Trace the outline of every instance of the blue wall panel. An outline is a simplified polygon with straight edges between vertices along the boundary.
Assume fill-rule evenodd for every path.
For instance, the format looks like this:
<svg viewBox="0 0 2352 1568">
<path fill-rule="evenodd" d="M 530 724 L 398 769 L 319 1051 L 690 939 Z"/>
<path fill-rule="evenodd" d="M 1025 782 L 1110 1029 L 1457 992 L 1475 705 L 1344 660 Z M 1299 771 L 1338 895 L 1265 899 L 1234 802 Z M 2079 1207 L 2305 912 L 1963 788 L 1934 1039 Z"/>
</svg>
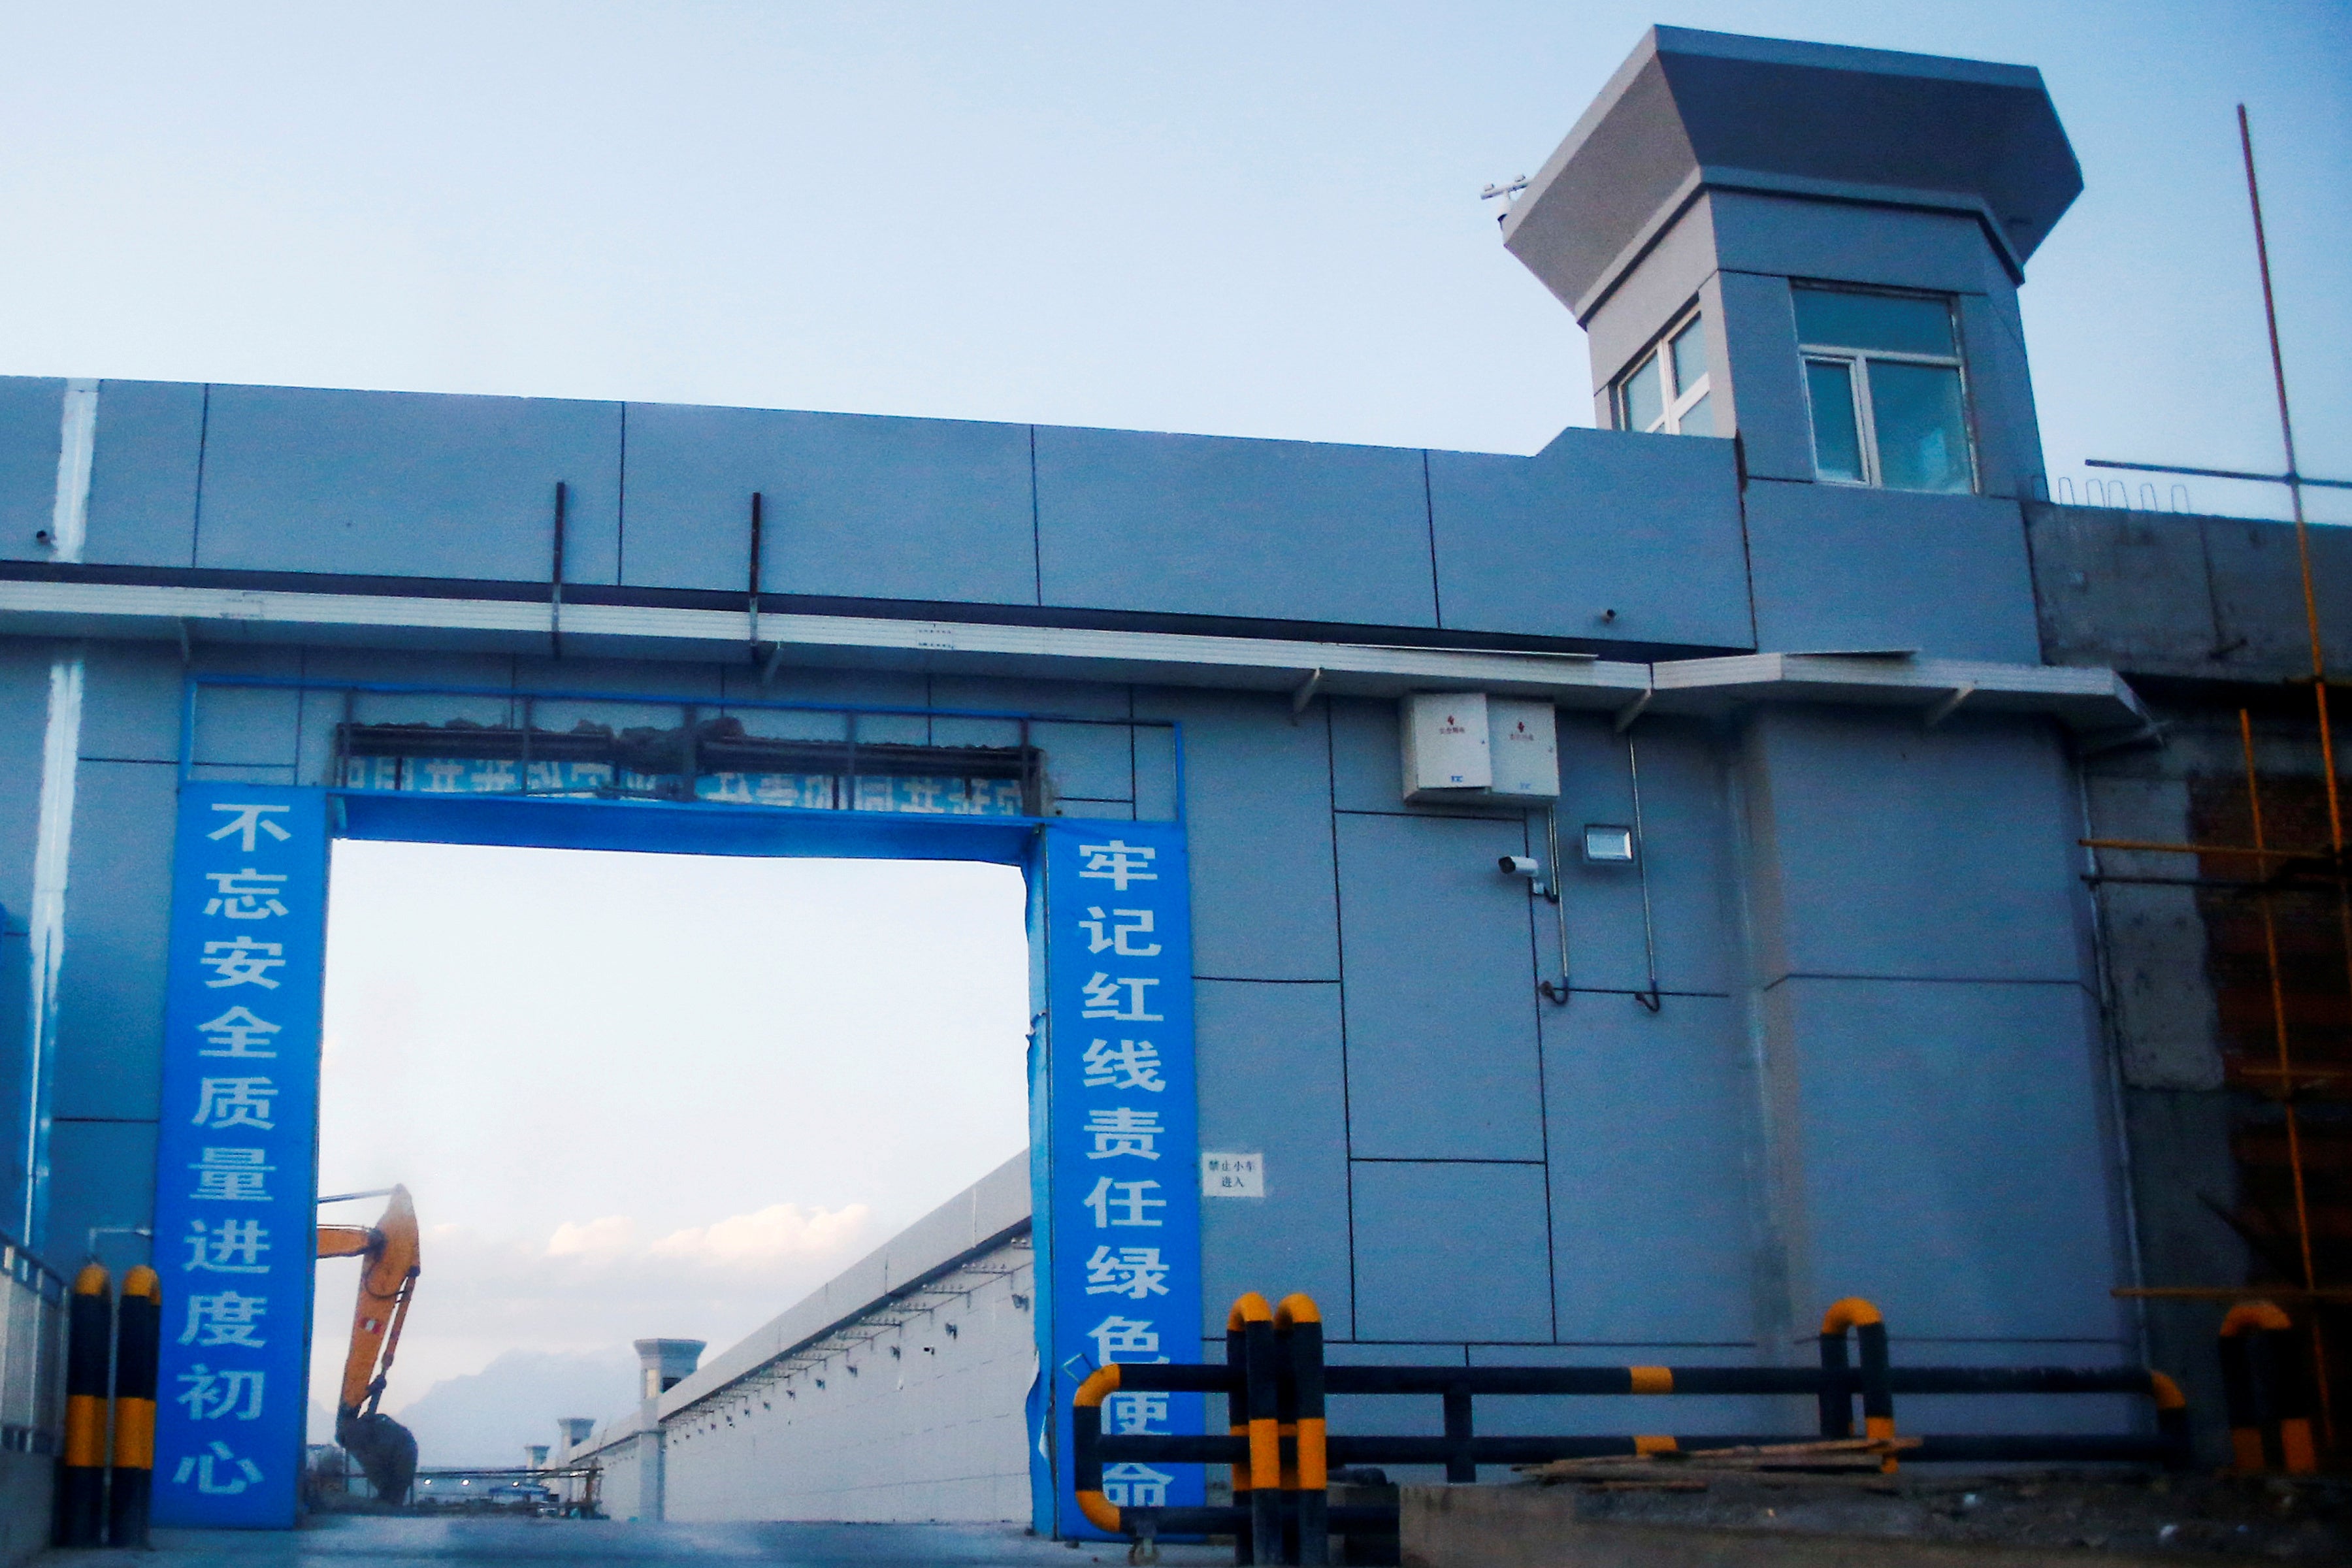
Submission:
<svg viewBox="0 0 2352 1568">
<path fill-rule="evenodd" d="M 1336 980 L 1339 968 L 1325 732 L 1312 721 L 1291 724 L 1287 700 L 1276 695 L 1143 689 L 1136 694 L 1138 714 L 1182 721 L 1189 845 L 1196 879 L 1194 943 L 1196 973 L 1206 976 L 1276 980 Z"/>
<path fill-rule="evenodd" d="M 200 690 L 196 706 L 194 760 L 200 764 L 292 767 L 298 760 L 298 733 L 301 705 L 299 692 L 282 688 L 206 686 Z M 378 721 L 378 714 L 362 714 L 369 721 Z"/>
<path fill-rule="evenodd" d="M 1544 1172 L 1539 1164 L 1358 1162 L 1352 1168 L 1352 1208 L 1357 1290 L 1356 1333 L 1360 1339 L 1544 1342 L 1553 1338 Z"/>
<path fill-rule="evenodd" d="M 1790 484 L 1758 480 L 1745 492 L 1759 647 L 1769 652 L 1909 648 L 1937 658 L 2038 663 L 2040 648 L 2022 518 L 2014 502 L 1969 496 L 1930 496 L 1830 484 Z"/>
<path fill-rule="evenodd" d="M 1125 725 L 1040 723 L 1030 725 L 1031 742 L 1045 752 L 1045 770 L 1055 797 L 1073 802 L 1067 816 L 1101 815 L 1079 807 L 1079 802 L 1131 802 L 1133 795 L 1133 750 L 1130 729 Z M 1013 740 L 999 743 L 1017 743 L 1017 732 Z"/>
<path fill-rule="evenodd" d="M 49 1262 L 69 1273 L 86 1254 L 92 1226 L 148 1226 L 152 1215 L 157 1127 L 153 1121 L 59 1121 L 52 1128 L 50 1144 L 50 1207 L 46 1240 L 41 1248 Z M 127 1260 L 140 1259 L 146 1244 L 138 1237 L 117 1236 L 99 1238 L 102 1251 L 119 1275 Z"/>
<path fill-rule="evenodd" d="M 1037 498 L 1044 602 L 1048 605 L 1297 621 L 1428 626 L 1436 624 L 1422 454 L 1410 450 L 1043 426 L 1036 430 Z"/>
<path fill-rule="evenodd" d="M 0 1019 L 8 1021 L 0 1030 L 0 1085 L 7 1086 L 0 1100 L 0 1227 L 16 1236 L 25 1229 L 26 1128 L 27 1097 L 26 1092 L 29 1032 L 26 1026 L 29 1014 L 30 946 L 22 914 L 0 908 Z"/>
<path fill-rule="evenodd" d="M 0 376 L 0 560 L 49 560 L 53 552 L 35 538 L 37 532 L 49 528 L 54 508 L 65 383 L 59 379 Z"/>
<path fill-rule="evenodd" d="M 1433 451 L 1429 464 L 1442 623 L 1450 629 L 1741 648 L 1754 647 L 1734 457 L 1731 442 L 1570 428 L 1533 458 Z"/>
<path fill-rule="evenodd" d="M 54 644 L 26 639 L 0 639 L 0 731 L 17 738 L 14 743 L 0 747 L 0 906 L 21 929 L 29 901 Z"/>
<path fill-rule="evenodd" d="M 1774 863 L 1779 914 L 1759 922 L 1759 968 L 1768 980 L 1787 973 L 2074 982 L 2089 977 L 2088 930 L 2078 917 L 2077 807 L 2056 735 L 2039 723 L 1956 716 L 1930 732 L 1901 714 L 1791 708 L 1759 711 L 1748 735 L 1767 773 L 1753 841 Z"/>
<path fill-rule="evenodd" d="M 1566 1342 L 1745 1342 L 1756 1334 L 1752 1247 L 1757 1229 L 1751 1107 L 1755 1102 L 1741 1008 L 1726 998 L 1672 996 L 1654 1015 L 1626 995 L 1583 994 L 1543 1016 L 1552 1222 L 1559 1339 Z"/>
<path fill-rule="evenodd" d="M 1961 213 L 1922 212 L 1717 190 L 1708 198 L 1719 266 L 1727 270 L 1877 286 L 1896 286 L 1952 293 L 1983 290 L 1990 278 L 2003 275 L 1977 220 Z"/>
<path fill-rule="evenodd" d="M 1202 982 L 1195 986 L 1196 1051 L 1202 1150 L 1265 1155 L 1268 1194 L 1262 1199 L 1202 1199 L 1203 1335 L 1221 1338 L 1227 1307 L 1242 1292 L 1255 1289 L 1271 1300 L 1302 1289 L 1315 1298 L 1332 1338 L 1351 1333 L 1346 1106 L 1339 994 L 1337 984 Z"/>
<path fill-rule="evenodd" d="M 194 564 L 197 504 L 207 389 L 201 384 L 109 380 L 100 384 L 84 559 L 94 563 L 184 567 Z"/>
<path fill-rule="evenodd" d="M 928 676 L 930 703 L 938 708 L 1101 718 L 1123 718 L 1132 716 L 1131 689 L 1121 683 L 1025 679 L 939 673 Z"/>
<path fill-rule="evenodd" d="M 2118 1339 L 2124 1310 L 2107 1295 L 2124 1271 L 2091 999 L 2077 986 L 1801 979 L 1786 982 L 1771 994 L 1794 1046 L 1801 1093 L 1804 1188 L 1816 1300 L 1862 1294 L 1879 1304 L 1896 1336 Z"/>
<path fill-rule="evenodd" d="M 1669 991 L 1723 993 L 1738 980 L 1727 816 L 1717 741 L 1708 728 L 1695 721 L 1649 719 L 1630 731 L 1640 769 L 1643 845 L 1661 988 Z M 1608 717 L 1563 711 L 1559 716 L 1561 796 L 1559 805 L 1564 909 L 1570 922 L 1570 981 L 1577 988 L 1646 989 L 1642 869 L 1638 867 L 1586 864 L 1581 858 L 1581 832 L 1586 824 L 1632 825 L 1633 818 L 1626 735 L 1615 732 Z M 1539 911 L 1548 926 L 1552 910 Z"/>
<path fill-rule="evenodd" d="M 771 593 L 1031 605 L 1036 597 L 1027 426 L 635 403 L 628 408 L 624 581 L 634 584 L 740 591 L 748 586 L 749 497 L 756 490 L 763 497 L 763 585 Z"/>
<path fill-rule="evenodd" d="M 66 908 L 67 939 L 59 982 L 58 1057 L 55 1079 L 55 1111 L 64 1117 L 151 1117 L 156 1114 L 163 1026 L 163 1002 L 176 770 L 172 764 L 84 762 L 77 784 L 72 868 Z"/>
<path fill-rule="evenodd" d="M 179 760 L 184 670 L 175 646 L 163 643 L 100 642 L 85 645 L 85 699 L 80 742 L 81 757 L 114 761 L 163 762 L 175 763 Z"/>
<path fill-rule="evenodd" d="M 1349 975 L 1345 994 L 1352 1152 L 1359 1158 L 1541 1160 L 1543 1149 L 1531 934 L 1525 883 L 1497 873 L 1497 857 L 1527 852 L 1520 823 L 1345 815 L 1337 822 L 1342 940 Z"/>
<path fill-rule="evenodd" d="M 622 412 L 618 405 L 551 400 L 215 385 L 211 393 L 196 563 L 207 567 L 546 582 L 551 570 L 554 484 L 569 484 L 566 580 L 591 584 L 615 581 Z"/>
<path fill-rule="evenodd" d="M 1708 303 L 1716 306 L 1725 337 L 1727 363 L 1722 369 L 1731 396 L 1749 479 L 1776 479 L 1811 482 L 1815 474 L 1810 422 L 1790 289 L 1785 278 L 1724 270 L 1717 274 L 1708 289 Z"/>
</svg>

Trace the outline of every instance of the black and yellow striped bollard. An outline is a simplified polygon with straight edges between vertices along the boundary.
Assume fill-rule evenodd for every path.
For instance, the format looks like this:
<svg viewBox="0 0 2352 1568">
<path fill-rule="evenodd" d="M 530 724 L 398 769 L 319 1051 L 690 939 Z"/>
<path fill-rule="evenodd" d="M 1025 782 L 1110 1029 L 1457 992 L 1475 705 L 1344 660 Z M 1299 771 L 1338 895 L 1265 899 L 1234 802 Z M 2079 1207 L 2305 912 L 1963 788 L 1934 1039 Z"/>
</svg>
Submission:
<svg viewBox="0 0 2352 1568">
<path fill-rule="evenodd" d="M 108 1508 L 108 1540 L 111 1547 L 147 1547 L 155 1436 L 155 1420 L 162 1313 L 160 1279 L 155 1270 L 143 1265 L 131 1268 L 125 1279 L 117 1319 L 112 1472 Z"/>
<path fill-rule="evenodd" d="M 107 1453 L 109 1364 L 111 1321 L 111 1278 L 106 1268 L 93 1260 L 81 1268 L 74 1279 L 68 1311 L 66 1420 L 63 1450 L 58 1473 L 55 1540 L 60 1547 L 94 1547 L 102 1544 Z"/>
</svg>

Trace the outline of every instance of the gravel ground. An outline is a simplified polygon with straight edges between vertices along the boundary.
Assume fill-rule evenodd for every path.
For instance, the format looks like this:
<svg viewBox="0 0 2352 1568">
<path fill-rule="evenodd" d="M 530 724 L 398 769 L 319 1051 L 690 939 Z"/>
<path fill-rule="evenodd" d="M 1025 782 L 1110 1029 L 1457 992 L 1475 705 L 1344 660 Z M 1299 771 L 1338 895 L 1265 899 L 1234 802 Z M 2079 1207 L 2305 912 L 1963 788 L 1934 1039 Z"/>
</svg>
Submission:
<svg viewBox="0 0 2352 1568">
<path fill-rule="evenodd" d="M 1708 1476 L 1705 1491 L 1661 1489 L 1637 1482 L 1558 1483 L 1576 1492 L 1577 1517 L 1583 1520 L 1888 1536 L 1933 1541 L 2242 1555 L 2294 1563 L 2352 1563 L 2352 1479 L 2305 1479 L 2007 1473 L 1962 1477 Z"/>
</svg>

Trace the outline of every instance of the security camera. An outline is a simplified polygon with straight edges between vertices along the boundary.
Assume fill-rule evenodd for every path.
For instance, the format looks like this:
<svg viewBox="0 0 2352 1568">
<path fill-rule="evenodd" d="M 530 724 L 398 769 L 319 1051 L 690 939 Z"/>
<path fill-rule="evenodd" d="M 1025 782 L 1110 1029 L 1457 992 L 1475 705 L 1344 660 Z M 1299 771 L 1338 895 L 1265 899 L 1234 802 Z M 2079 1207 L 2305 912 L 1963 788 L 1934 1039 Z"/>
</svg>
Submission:
<svg viewBox="0 0 2352 1568">
<path fill-rule="evenodd" d="M 1530 857 L 1507 855 L 1497 858 L 1498 868 L 1503 874 L 1520 877 L 1534 878 L 1538 874 L 1539 867 L 1536 859 Z"/>
</svg>

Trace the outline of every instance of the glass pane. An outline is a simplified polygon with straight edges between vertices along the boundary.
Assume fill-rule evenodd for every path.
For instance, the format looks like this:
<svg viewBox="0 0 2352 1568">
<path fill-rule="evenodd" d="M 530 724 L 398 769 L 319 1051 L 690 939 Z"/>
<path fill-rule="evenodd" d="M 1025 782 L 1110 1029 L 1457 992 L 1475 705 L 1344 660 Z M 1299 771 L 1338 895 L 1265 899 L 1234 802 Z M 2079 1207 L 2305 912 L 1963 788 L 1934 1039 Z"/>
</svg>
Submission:
<svg viewBox="0 0 2352 1568">
<path fill-rule="evenodd" d="M 1658 422 L 1664 414 L 1664 401 L 1660 380 L 1660 362 L 1654 353 L 1623 383 L 1622 396 L 1626 428 L 1638 432 L 1651 430 Z"/>
<path fill-rule="evenodd" d="M 1703 395 L 1684 411 L 1678 421 L 1678 433 L 1687 436 L 1710 436 L 1714 434 L 1710 394 Z"/>
<path fill-rule="evenodd" d="M 1695 321 L 1671 341 L 1671 350 L 1675 392 L 1678 396 L 1688 393 L 1706 376 L 1707 370 L 1705 342 L 1698 321 Z"/>
<path fill-rule="evenodd" d="M 1864 478 L 1849 366 L 1836 362 L 1807 361 L 1805 366 L 1814 436 L 1817 474 L 1822 478 L 1860 482 Z"/>
<path fill-rule="evenodd" d="M 1799 287 L 1793 291 L 1801 345 L 1948 355 L 1954 353 L 1950 312 L 1945 301 Z"/>
<path fill-rule="evenodd" d="M 1881 484 L 1890 488 L 1942 492 L 1968 492 L 1973 488 L 1958 370 L 1872 361 L 1868 371 Z"/>
</svg>

